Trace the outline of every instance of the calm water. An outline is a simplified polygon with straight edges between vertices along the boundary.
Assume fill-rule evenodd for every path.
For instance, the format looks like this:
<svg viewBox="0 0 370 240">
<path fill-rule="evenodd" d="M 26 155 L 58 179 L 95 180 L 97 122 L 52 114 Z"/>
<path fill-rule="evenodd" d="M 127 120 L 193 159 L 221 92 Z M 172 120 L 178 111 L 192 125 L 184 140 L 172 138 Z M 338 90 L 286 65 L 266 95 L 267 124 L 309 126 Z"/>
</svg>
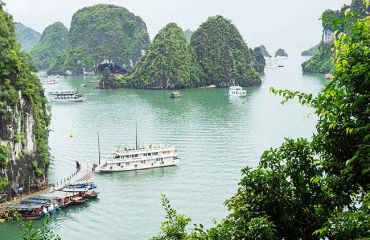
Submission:
<svg viewBox="0 0 370 240">
<path fill-rule="evenodd" d="M 270 86 L 316 93 L 320 90 L 325 82 L 322 76 L 302 75 L 300 69 L 301 57 L 291 57 L 283 61 L 285 68 L 267 68 L 261 87 L 248 89 L 248 98 L 229 101 L 225 89 L 191 89 L 182 91 L 182 99 L 170 99 L 167 91 L 127 90 L 98 90 L 95 83 L 90 83 L 93 77 L 71 77 L 53 86 L 48 86 L 48 89 L 78 89 L 81 83 L 88 84 L 85 89 L 86 99 L 85 103 L 52 104 L 52 120 L 50 138 L 50 147 L 55 160 L 51 170 L 51 180 L 63 178 L 74 170 L 74 160 L 97 162 L 97 143 L 96 134 L 99 130 L 103 155 L 110 154 L 117 144 L 134 146 L 135 142 L 135 121 L 139 126 L 139 144 L 171 143 L 177 147 L 181 160 L 179 166 L 160 169 L 97 175 L 95 179 L 101 194 L 98 200 L 79 207 L 60 212 L 51 219 L 51 227 L 65 240 L 110 239 L 146 239 L 159 231 L 159 226 L 164 217 L 160 194 L 165 193 L 178 211 L 192 218 L 194 223 L 202 223 L 206 226 L 210 226 L 212 219 L 219 219 L 228 213 L 222 202 L 235 193 L 241 174 L 241 169 L 245 166 L 255 167 L 258 163 L 260 154 L 267 148 L 279 146 L 285 137 L 312 136 L 316 119 L 311 109 L 306 109 L 294 102 L 284 105 L 280 104 L 281 99 L 269 93 Z M 9 223 L 0 226 L 0 239 L 17 239 L 18 228 L 16 224 Z"/>
</svg>

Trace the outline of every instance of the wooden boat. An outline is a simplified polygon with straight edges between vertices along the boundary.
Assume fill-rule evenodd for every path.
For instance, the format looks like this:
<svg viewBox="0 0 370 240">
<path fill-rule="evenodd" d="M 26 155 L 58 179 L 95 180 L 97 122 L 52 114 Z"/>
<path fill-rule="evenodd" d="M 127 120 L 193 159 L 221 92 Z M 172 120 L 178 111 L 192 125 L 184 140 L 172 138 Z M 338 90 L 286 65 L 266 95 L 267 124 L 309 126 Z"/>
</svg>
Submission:
<svg viewBox="0 0 370 240">
<path fill-rule="evenodd" d="M 72 202 L 72 204 L 76 205 L 80 205 L 86 202 L 87 200 L 85 197 L 78 195 L 76 196 L 75 196 L 71 198 Z"/>
<path fill-rule="evenodd" d="M 98 197 L 99 193 L 100 192 L 92 191 L 87 191 L 89 192 L 85 192 L 84 197 L 90 199 L 96 199 Z"/>
</svg>

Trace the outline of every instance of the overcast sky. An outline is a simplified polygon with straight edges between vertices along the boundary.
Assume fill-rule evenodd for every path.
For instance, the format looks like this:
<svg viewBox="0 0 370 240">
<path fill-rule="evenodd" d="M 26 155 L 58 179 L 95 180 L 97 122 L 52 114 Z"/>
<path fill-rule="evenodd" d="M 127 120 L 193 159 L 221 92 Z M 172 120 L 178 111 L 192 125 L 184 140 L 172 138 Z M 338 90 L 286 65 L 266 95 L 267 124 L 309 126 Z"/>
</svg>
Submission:
<svg viewBox="0 0 370 240">
<path fill-rule="evenodd" d="M 257 46 L 263 44 L 272 52 L 277 48 L 284 48 L 295 53 L 299 52 L 319 42 L 322 28 L 319 19 L 322 12 L 327 9 L 339 9 L 344 3 L 349 4 L 350 0 L 237 0 L 3 0 L 6 4 L 6 9 L 13 15 L 14 19 L 38 31 L 42 32 L 45 27 L 57 21 L 63 22 L 69 28 L 73 13 L 83 7 L 101 3 L 109 3 L 123 6 L 135 14 L 143 18 L 147 25 L 150 35 L 152 39 L 158 31 L 169 22 L 175 22 L 184 29 L 195 29 L 210 16 L 220 14 L 232 20 L 239 30 L 250 47 Z"/>
</svg>

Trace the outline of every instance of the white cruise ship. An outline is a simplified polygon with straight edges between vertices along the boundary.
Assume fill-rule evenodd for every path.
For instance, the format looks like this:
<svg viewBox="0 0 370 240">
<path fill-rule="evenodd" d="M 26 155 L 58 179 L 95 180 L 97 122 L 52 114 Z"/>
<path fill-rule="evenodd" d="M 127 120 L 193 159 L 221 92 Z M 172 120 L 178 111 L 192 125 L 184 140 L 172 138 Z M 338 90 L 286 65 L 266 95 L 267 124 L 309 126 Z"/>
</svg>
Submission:
<svg viewBox="0 0 370 240">
<path fill-rule="evenodd" d="M 179 159 L 175 147 L 169 145 L 165 145 L 153 146 L 152 145 L 148 146 L 135 148 L 130 149 L 125 147 L 119 147 L 110 157 L 106 158 L 103 163 L 96 166 L 95 169 L 96 172 L 108 172 L 127 171 L 145 169 L 156 168 L 160 167 L 173 166 L 177 164 Z"/>
<path fill-rule="evenodd" d="M 236 97 L 243 97 L 247 96 L 247 92 L 242 87 L 238 86 L 230 86 L 229 89 L 229 96 Z"/>
<path fill-rule="evenodd" d="M 83 95 L 80 93 L 76 91 L 58 91 L 56 92 L 50 92 L 48 93 L 50 102 L 51 101 L 64 102 L 80 102 L 84 101 Z"/>
</svg>

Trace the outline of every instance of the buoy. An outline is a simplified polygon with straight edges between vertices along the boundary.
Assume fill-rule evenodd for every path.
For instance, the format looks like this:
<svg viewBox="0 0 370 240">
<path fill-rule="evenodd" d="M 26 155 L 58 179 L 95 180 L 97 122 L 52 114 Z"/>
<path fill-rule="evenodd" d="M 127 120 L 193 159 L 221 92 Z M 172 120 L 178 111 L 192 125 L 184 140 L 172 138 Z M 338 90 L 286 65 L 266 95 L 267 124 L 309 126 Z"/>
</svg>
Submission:
<svg viewBox="0 0 370 240">
<path fill-rule="evenodd" d="M 73 136 L 73 134 L 70 134 L 69 137 L 72 138 Z"/>
</svg>

